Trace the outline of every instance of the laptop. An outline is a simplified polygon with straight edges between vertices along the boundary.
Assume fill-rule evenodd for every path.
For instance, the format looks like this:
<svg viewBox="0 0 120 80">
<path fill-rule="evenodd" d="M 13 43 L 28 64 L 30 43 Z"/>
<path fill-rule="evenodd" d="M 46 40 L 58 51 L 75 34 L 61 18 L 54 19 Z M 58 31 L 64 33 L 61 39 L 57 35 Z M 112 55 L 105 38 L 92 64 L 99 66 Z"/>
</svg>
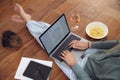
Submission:
<svg viewBox="0 0 120 80">
<path fill-rule="evenodd" d="M 65 16 L 65 14 L 62 14 L 48 29 L 39 37 L 40 41 L 42 44 L 42 45 L 47 53 L 49 57 L 55 58 L 54 59 L 59 61 L 61 62 L 62 60 L 59 56 L 61 55 L 61 51 L 66 50 L 72 51 L 72 48 L 69 48 L 68 44 L 73 40 L 80 40 L 82 39 L 78 36 L 70 32 L 70 31 L 67 20 Z"/>
</svg>

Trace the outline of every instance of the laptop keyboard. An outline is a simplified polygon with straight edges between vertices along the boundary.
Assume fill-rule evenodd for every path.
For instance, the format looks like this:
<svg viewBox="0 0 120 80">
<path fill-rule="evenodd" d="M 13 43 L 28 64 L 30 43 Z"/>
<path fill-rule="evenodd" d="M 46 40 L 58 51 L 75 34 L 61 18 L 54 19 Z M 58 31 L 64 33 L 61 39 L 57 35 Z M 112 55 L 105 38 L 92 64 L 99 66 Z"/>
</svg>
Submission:
<svg viewBox="0 0 120 80">
<path fill-rule="evenodd" d="M 64 50 L 68 50 L 71 51 L 72 49 L 73 48 L 69 48 L 68 44 L 73 40 L 80 40 L 80 38 L 76 36 L 75 37 L 72 33 L 64 42 L 59 48 L 59 49 L 56 50 L 56 51 L 52 56 L 60 61 L 64 61 L 58 56 L 60 56 L 62 51 Z"/>
</svg>

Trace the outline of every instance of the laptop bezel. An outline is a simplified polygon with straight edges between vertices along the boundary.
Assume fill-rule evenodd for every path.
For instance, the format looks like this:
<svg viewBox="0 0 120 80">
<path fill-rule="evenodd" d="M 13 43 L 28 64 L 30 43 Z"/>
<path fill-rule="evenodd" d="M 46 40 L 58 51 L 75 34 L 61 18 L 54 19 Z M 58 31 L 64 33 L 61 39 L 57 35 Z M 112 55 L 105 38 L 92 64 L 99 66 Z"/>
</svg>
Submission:
<svg viewBox="0 0 120 80">
<path fill-rule="evenodd" d="M 53 24 L 52 22 L 52 25 L 45 31 L 39 36 L 39 39 L 43 46 L 48 55 L 50 55 L 54 52 L 52 51 L 55 51 L 55 50 L 66 37 L 70 34 L 70 30 L 66 17 L 64 13 L 59 17 L 58 16 L 58 20 L 57 18 Z M 44 44 L 41 39 L 41 38 L 53 25 L 62 17 L 64 16 L 68 29 L 68 32 L 65 36 L 53 49 L 53 50 L 52 49 L 50 53 L 48 53 L 46 48 Z"/>
</svg>

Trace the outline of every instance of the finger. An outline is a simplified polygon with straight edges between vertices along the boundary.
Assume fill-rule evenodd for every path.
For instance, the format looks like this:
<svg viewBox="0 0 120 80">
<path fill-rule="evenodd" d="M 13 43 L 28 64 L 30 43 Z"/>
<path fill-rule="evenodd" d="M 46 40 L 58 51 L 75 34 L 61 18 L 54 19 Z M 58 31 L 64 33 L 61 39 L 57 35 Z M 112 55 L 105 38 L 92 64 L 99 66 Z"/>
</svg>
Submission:
<svg viewBox="0 0 120 80">
<path fill-rule="evenodd" d="M 75 40 L 73 40 L 67 45 L 71 45 L 75 43 Z"/>
<path fill-rule="evenodd" d="M 64 50 L 63 52 L 62 50 L 62 55 L 65 56 L 68 54 L 68 50 Z"/>
<path fill-rule="evenodd" d="M 65 50 L 64 53 L 65 57 L 69 52 L 68 50 Z"/>
<path fill-rule="evenodd" d="M 74 44 L 73 48 L 75 49 L 79 49 L 81 47 L 77 44 Z"/>
<path fill-rule="evenodd" d="M 65 54 L 66 54 L 66 50 L 65 50 L 63 51 L 61 52 Z"/>
<path fill-rule="evenodd" d="M 66 53 L 70 53 L 69 50 L 66 50 Z"/>
<path fill-rule="evenodd" d="M 69 46 L 71 48 L 76 48 L 74 47 L 78 44 L 75 43 Z"/>
<path fill-rule="evenodd" d="M 68 47 L 72 48 L 74 47 L 74 44 L 73 44 Z"/>
<path fill-rule="evenodd" d="M 79 46 L 74 46 L 74 49 L 79 49 Z"/>
<path fill-rule="evenodd" d="M 64 53 L 60 53 L 62 54 L 60 55 L 64 57 L 66 55 Z"/>
<path fill-rule="evenodd" d="M 64 60 L 66 59 L 62 56 L 58 56 L 63 60 Z"/>
<path fill-rule="evenodd" d="M 70 46 L 76 44 L 77 44 L 78 40 L 73 40 L 67 45 Z"/>
<path fill-rule="evenodd" d="M 64 53 L 64 57 L 66 57 L 70 52 L 67 50 L 65 50 Z"/>
</svg>

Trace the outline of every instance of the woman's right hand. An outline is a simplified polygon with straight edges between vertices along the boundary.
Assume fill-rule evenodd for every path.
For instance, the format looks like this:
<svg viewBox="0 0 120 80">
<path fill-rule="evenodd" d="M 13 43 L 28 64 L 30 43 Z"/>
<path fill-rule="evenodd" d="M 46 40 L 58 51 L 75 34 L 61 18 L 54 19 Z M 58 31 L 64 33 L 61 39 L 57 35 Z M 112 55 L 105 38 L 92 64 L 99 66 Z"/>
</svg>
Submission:
<svg viewBox="0 0 120 80">
<path fill-rule="evenodd" d="M 74 49 L 84 50 L 90 47 L 91 47 L 91 43 L 89 42 L 82 41 L 74 40 L 70 42 L 69 45 L 70 48 L 76 48 Z"/>
<path fill-rule="evenodd" d="M 63 51 L 62 50 L 60 58 L 63 60 L 71 67 L 77 63 L 75 59 L 74 55 L 73 55 L 67 50 Z"/>
</svg>

